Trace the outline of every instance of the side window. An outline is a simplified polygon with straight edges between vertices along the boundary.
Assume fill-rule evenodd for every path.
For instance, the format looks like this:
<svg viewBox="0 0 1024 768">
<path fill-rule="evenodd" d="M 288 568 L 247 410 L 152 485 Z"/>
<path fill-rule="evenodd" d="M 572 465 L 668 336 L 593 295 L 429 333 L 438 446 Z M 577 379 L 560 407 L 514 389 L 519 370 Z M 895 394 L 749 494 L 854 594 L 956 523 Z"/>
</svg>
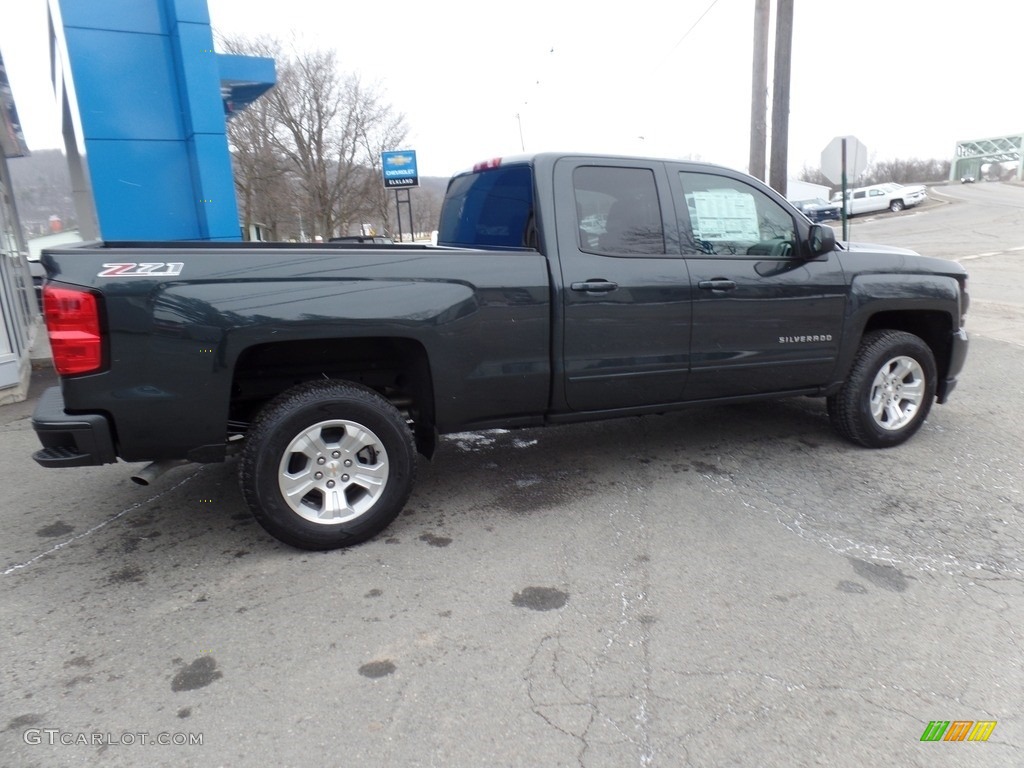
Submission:
<svg viewBox="0 0 1024 768">
<path fill-rule="evenodd" d="M 859 191 L 854 193 L 853 198 L 856 199 L 863 199 L 867 196 L 865 191 Z"/>
<path fill-rule="evenodd" d="M 794 220 L 788 211 L 758 189 L 742 181 L 712 174 L 680 172 L 680 180 L 686 201 L 690 222 L 690 228 L 683 227 L 683 251 L 713 255 L 734 256 L 788 256 L 795 252 L 796 238 Z"/>
<path fill-rule="evenodd" d="M 871 197 L 877 197 L 884 196 L 884 191 L 877 189 L 873 189 L 868 192 Z"/>
<path fill-rule="evenodd" d="M 581 250 L 597 254 L 621 256 L 665 255 L 664 229 L 654 173 L 649 169 L 600 166 L 582 166 L 574 169 L 573 176 L 579 246 Z"/>
</svg>

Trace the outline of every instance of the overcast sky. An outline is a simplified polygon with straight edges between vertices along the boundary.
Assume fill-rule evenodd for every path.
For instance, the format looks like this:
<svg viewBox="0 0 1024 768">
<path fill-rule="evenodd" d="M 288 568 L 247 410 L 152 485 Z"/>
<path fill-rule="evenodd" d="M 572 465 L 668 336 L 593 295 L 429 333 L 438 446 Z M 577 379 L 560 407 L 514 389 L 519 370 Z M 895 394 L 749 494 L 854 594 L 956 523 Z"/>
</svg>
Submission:
<svg viewBox="0 0 1024 768">
<path fill-rule="evenodd" d="M 405 149 L 417 149 L 420 174 L 446 176 L 485 158 L 526 151 L 571 150 L 697 158 L 744 170 L 748 164 L 754 0 L 626 0 L 622 2 L 553 0 L 500 3 L 454 0 L 392 0 L 388 3 L 333 3 L 317 0 L 208 0 L 214 33 L 252 37 L 269 34 L 302 48 L 334 48 L 343 67 L 380 86 L 388 102 L 405 115 L 411 132 Z M 868 147 L 870 160 L 952 157 L 956 141 L 1023 132 L 1018 39 L 1024 27 L 1024 4 L 1013 0 L 978 0 L 957 4 L 933 0 L 795 0 L 790 125 L 790 171 L 794 176 L 804 164 L 818 167 L 821 151 L 835 135 L 854 135 Z M 60 146 L 59 127 L 49 84 L 45 0 L 0 0 L 0 44 L 29 146 L 32 150 Z"/>
</svg>

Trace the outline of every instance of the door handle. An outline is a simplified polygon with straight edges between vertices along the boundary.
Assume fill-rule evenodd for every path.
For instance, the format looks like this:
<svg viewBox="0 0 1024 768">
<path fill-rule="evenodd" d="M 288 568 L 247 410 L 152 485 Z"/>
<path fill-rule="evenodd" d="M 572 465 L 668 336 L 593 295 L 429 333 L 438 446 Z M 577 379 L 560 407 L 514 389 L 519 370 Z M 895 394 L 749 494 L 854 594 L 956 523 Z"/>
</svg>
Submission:
<svg viewBox="0 0 1024 768">
<path fill-rule="evenodd" d="M 698 287 L 701 289 L 715 291 L 722 291 L 733 290 L 737 287 L 735 281 L 722 278 L 717 278 L 715 279 L 698 281 Z"/>
<path fill-rule="evenodd" d="M 598 293 L 609 292 L 618 289 L 618 284 L 614 282 L 594 279 L 583 282 L 573 282 L 570 287 L 574 291 Z"/>
</svg>

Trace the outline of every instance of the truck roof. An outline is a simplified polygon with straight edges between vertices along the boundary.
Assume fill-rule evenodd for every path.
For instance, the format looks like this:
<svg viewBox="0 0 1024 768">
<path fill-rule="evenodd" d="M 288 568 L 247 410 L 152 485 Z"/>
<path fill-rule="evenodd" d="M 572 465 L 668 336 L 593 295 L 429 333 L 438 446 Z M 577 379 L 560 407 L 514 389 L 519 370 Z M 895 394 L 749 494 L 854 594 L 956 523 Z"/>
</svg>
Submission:
<svg viewBox="0 0 1024 768">
<path fill-rule="evenodd" d="M 633 160 L 641 162 L 682 162 L 711 169 L 729 170 L 735 172 L 739 170 L 716 164 L 680 158 L 602 153 L 558 151 L 545 151 L 533 153 L 520 153 L 494 157 L 481 160 L 453 175 L 458 176 L 514 164 L 527 164 L 533 166 L 553 166 L 559 159 L 584 157 L 599 160 L 619 162 Z"/>
</svg>

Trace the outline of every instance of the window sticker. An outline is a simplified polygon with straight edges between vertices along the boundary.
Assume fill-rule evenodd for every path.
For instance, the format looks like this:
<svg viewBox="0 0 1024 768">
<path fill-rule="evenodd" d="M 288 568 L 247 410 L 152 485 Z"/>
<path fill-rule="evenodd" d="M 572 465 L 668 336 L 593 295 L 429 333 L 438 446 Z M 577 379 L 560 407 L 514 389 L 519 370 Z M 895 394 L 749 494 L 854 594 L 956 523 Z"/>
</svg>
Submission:
<svg viewBox="0 0 1024 768">
<path fill-rule="evenodd" d="M 753 196 L 732 190 L 725 189 L 721 190 L 696 191 L 686 195 L 695 239 L 714 242 L 719 241 L 757 241 L 761 240 L 756 206 Z"/>
</svg>

